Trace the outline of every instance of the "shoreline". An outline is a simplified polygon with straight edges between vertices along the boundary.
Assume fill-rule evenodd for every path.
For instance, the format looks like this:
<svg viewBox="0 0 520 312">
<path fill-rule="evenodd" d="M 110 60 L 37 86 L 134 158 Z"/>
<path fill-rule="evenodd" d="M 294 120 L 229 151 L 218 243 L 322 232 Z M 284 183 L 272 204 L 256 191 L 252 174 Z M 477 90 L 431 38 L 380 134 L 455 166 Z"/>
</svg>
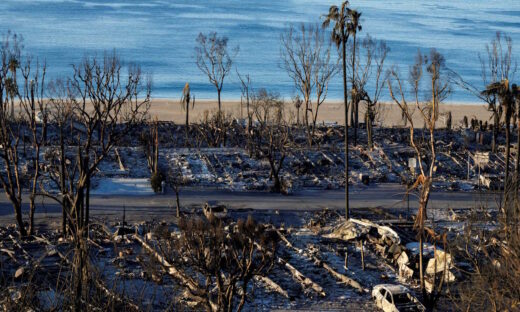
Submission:
<svg viewBox="0 0 520 312">
<path fill-rule="evenodd" d="M 445 126 L 448 111 L 452 113 L 452 126 L 456 126 L 460 124 L 464 116 L 467 116 L 469 122 L 473 118 L 485 121 L 489 120 L 491 113 L 487 111 L 486 105 L 482 103 L 445 103 L 440 106 L 441 115 L 438 121 L 440 127 Z M 156 118 L 160 121 L 171 121 L 181 124 L 185 124 L 185 111 L 182 110 L 178 99 L 172 98 L 152 98 L 149 112 L 152 118 Z M 326 122 L 344 124 L 344 106 L 342 101 L 334 101 L 330 100 L 323 103 L 318 114 L 318 123 Z M 395 103 L 384 102 L 381 106 L 381 111 L 375 123 L 385 126 L 393 126 L 402 125 L 401 112 Z M 217 100 L 207 99 L 196 100 L 194 109 L 190 108 L 189 117 L 190 122 L 197 122 L 201 120 L 206 112 L 215 112 L 218 108 Z M 240 100 L 222 100 L 222 110 L 226 113 L 230 113 L 233 117 L 240 118 L 247 117 L 245 104 L 241 108 Z M 286 102 L 286 107 L 290 115 L 295 119 L 296 111 L 291 102 Z M 423 122 L 418 112 L 414 113 L 414 122 L 416 127 L 422 127 Z M 365 110 L 363 102 L 360 106 L 360 111 L 359 120 L 363 123 Z M 303 115 L 303 110 L 300 108 L 300 119 Z"/>
</svg>

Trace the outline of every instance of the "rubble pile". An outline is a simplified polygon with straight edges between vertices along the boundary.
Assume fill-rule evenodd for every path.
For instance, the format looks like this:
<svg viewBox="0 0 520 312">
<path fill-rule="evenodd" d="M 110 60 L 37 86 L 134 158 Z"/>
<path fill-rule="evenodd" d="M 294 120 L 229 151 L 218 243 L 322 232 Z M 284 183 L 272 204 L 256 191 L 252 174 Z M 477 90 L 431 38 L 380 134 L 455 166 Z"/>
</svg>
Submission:
<svg viewBox="0 0 520 312">
<path fill-rule="evenodd" d="M 382 226 L 367 220 L 350 219 L 348 221 L 342 220 L 336 220 L 331 224 L 327 225 L 319 221 L 322 228 L 322 238 L 351 242 L 357 244 L 367 244 L 372 247 L 373 252 L 381 259 L 391 264 L 395 271 L 400 282 L 405 283 L 417 284 L 419 277 L 419 243 L 414 241 L 406 243 L 402 241 L 398 233 L 388 226 Z M 433 245 L 425 242 L 423 253 L 423 261 L 425 276 L 425 284 L 428 291 L 432 291 L 433 285 L 433 280 L 438 282 L 444 273 L 444 282 L 451 283 L 456 280 L 456 273 L 452 255 Z M 317 214 L 319 220 L 321 214 Z M 319 222 L 312 222 L 313 225 Z"/>
</svg>

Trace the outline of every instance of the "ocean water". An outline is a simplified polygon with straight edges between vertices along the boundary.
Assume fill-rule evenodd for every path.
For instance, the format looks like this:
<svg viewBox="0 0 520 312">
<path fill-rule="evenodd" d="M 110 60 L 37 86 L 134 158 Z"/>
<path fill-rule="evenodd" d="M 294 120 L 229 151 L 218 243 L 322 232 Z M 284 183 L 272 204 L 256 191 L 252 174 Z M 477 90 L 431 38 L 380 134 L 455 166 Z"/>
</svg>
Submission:
<svg viewBox="0 0 520 312">
<path fill-rule="evenodd" d="M 140 64 L 145 72 L 153 73 L 153 97 L 179 97 L 185 83 L 189 81 L 197 98 L 216 98 L 216 92 L 195 64 L 195 39 L 199 32 L 207 33 L 213 31 L 228 37 L 230 46 L 241 46 L 235 64 L 240 73 L 251 75 L 254 89 L 265 88 L 279 92 L 285 99 L 295 95 L 293 83 L 280 66 L 280 35 L 290 24 L 318 23 L 331 4 L 340 5 L 340 1 L 308 0 L 89 0 L 0 0 L 0 32 L 11 30 L 24 36 L 25 50 L 35 57 L 46 60 L 50 78 L 63 77 L 71 74 L 71 64 L 79 62 L 85 55 L 102 55 L 103 51 L 115 49 L 125 61 Z M 406 73 L 419 48 L 425 53 L 434 47 L 445 55 L 448 66 L 474 84 L 480 82 L 480 66 L 478 54 L 485 52 L 485 44 L 490 42 L 497 31 L 505 32 L 514 39 L 514 56 L 520 59 L 520 0 L 491 1 L 448 0 L 428 1 L 411 0 L 354 1 L 350 5 L 362 12 L 362 37 L 366 34 L 385 40 L 391 49 L 387 61 L 388 65 L 397 65 Z M 234 70 L 226 81 L 222 94 L 225 99 L 240 99 L 239 81 Z M 329 99 L 340 99 L 342 95 L 341 78 L 339 74 L 330 85 Z M 449 100 L 453 102 L 474 102 L 475 98 L 460 90 L 455 90 Z"/>
</svg>

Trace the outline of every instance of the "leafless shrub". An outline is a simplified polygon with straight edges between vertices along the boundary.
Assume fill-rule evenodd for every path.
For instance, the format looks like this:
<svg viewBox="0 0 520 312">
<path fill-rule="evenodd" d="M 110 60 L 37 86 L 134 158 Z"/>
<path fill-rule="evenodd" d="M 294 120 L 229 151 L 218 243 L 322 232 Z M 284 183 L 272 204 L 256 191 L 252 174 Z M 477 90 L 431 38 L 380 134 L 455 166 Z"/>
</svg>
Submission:
<svg viewBox="0 0 520 312">
<path fill-rule="evenodd" d="M 254 276 L 267 274 L 273 266 L 277 248 L 278 236 L 261 224 L 256 223 L 250 216 L 247 220 L 238 220 L 237 223 L 226 225 L 219 219 L 212 217 L 208 220 L 196 217 L 188 219 L 181 219 L 179 225 L 181 232 L 178 239 L 172 239 L 166 243 L 165 248 L 168 259 L 186 269 L 186 272 L 192 272 L 191 280 L 197 284 L 197 291 L 185 290 L 190 293 L 186 297 L 193 299 L 198 303 L 199 307 L 208 311 L 241 311 L 252 290 L 250 284 Z"/>
<path fill-rule="evenodd" d="M 233 119 L 230 113 L 226 114 L 223 112 L 215 112 L 205 111 L 203 116 L 199 123 L 194 126 L 196 130 L 196 141 L 198 147 L 206 146 L 213 147 L 220 147 L 224 144 L 228 137 L 228 133 L 233 125 Z"/>
<path fill-rule="evenodd" d="M 147 162 L 149 169 L 152 174 L 158 174 L 158 166 L 159 144 L 159 140 L 158 123 L 157 118 L 154 122 L 150 123 L 148 129 L 142 132 L 140 137 L 140 141 L 142 145 L 147 158 Z"/>
<path fill-rule="evenodd" d="M 255 94 L 253 102 L 253 109 L 258 125 L 254 130 L 253 141 L 255 154 L 260 158 L 266 159 L 269 163 L 271 169 L 270 176 L 274 180 L 273 192 L 279 192 L 284 191 L 282 182 L 280 178 L 280 172 L 283 167 L 284 161 L 288 153 L 291 142 L 291 129 L 284 115 L 284 103 L 278 94 L 270 92 L 262 88 Z"/>
<path fill-rule="evenodd" d="M 451 243 L 451 249 L 460 262 L 468 265 L 457 268 L 464 277 L 461 281 L 453 285 L 450 289 L 449 303 L 459 311 L 517 311 L 520 307 L 520 289 L 517 284 L 520 277 L 520 233 L 517 227 L 508 229 L 504 226 L 494 229 L 482 225 L 487 224 L 491 221 L 481 217 L 487 215 L 476 211 L 475 217 L 466 221 L 464 233 Z"/>
</svg>

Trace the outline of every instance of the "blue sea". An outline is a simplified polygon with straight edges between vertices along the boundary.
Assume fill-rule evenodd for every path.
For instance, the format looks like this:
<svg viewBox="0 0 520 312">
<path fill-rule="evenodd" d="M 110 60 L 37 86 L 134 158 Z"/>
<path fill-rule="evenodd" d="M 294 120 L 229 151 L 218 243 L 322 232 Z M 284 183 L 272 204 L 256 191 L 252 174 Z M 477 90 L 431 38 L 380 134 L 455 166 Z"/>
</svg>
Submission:
<svg viewBox="0 0 520 312">
<path fill-rule="evenodd" d="M 85 55 L 102 55 L 103 51 L 115 49 L 125 61 L 140 64 L 145 71 L 153 74 L 153 97 L 178 98 L 186 81 L 190 83 L 197 98 L 216 98 L 216 92 L 196 66 L 194 48 L 197 34 L 215 31 L 229 38 L 229 46 L 241 46 L 235 64 L 240 73 L 251 75 L 254 88 L 265 88 L 279 92 L 285 99 L 295 95 L 293 83 L 280 66 L 280 35 L 290 24 L 318 23 L 331 4 L 339 5 L 340 1 L 308 0 L 168 0 L 0 0 L 0 32 L 11 30 L 24 36 L 25 50 L 35 57 L 46 60 L 51 78 L 71 75 L 71 64 L 79 62 Z M 505 32 L 514 39 L 514 56 L 520 59 L 520 0 L 490 1 L 460 1 L 456 0 L 418 1 L 405 0 L 361 1 L 350 1 L 352 7 L 362 12 L 362 37 L 366 34 L 385 40 L 391 49 L 387 61 L 388 65 L 397 65 L 406 73 L 419 48 L 425 52 L 434 47 L 444 54 L 448 66 L 473 84 L 480 81 L 479 53 L 485 53 L 485 44 L 490 42 L 497 31 Z M 223 91 L 223 99 L 240 99 L 239 81 L 233 68 L 233 74 L 226 80 Z M 329 99 L 340 99 L 342 95 L 341 78 L 339 74 L 330 85 Z M 475 102 L 475 97 L 456 89 L 448 101 L 455 102 Z"/>
</svg>

